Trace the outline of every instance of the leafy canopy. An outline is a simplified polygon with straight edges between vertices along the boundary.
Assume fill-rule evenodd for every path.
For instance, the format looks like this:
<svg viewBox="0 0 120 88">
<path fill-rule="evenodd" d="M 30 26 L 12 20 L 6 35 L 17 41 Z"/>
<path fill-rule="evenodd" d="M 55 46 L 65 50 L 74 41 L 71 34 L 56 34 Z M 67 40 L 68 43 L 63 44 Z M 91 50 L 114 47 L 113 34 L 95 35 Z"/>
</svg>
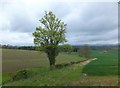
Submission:
<svg viewBox="0 0 120 88">
<path fill-rule="evenodd" d="M 56 46 L 60 43 L 66 42 L 65 36 L 66 24 L 63 24 L 65 23 L 60 20 L 61 19 L 56 18 L 56 17 L 51 11 L 47 13 L 45 10 L 45 14 L 44 17 L 43 17 L 39 20 L 41 24 L 41 25 L 42 26 L 36 27 L 36 31 L 32 34 L 35 36 L 34 41 L 35 44 L 40 46 L 41 45 L 42 47 L 53 46 L 55 47 Z"/>
</svg>

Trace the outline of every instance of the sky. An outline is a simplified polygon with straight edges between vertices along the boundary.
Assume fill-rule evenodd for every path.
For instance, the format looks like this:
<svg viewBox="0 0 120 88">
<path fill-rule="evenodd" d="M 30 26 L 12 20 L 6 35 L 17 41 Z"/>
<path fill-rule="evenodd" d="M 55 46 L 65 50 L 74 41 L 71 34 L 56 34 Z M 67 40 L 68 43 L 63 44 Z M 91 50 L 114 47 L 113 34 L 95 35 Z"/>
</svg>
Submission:
<svg viewBox="0 0 120 88">
<path fill-rule="evenodd" d="M 59 18 L 65 23 L 67 24 L 66 34 L 67 44 L 75 45 L 88 44 L 114 44 L 118 43 L 118 5 L 117 0 L 107 0 L 103 2 L 102 0 L 83 0 L 85 1 L 79 0 L 0 0 L 0 44 L 20 45 L 34 45 L 33 40 L 34 38 L 32 34 L 35 31 L 36 27 L 40 26 L 40 22 L 39 21 L 44 15 L 45 11 L 51 11 Z"/>
</svg>

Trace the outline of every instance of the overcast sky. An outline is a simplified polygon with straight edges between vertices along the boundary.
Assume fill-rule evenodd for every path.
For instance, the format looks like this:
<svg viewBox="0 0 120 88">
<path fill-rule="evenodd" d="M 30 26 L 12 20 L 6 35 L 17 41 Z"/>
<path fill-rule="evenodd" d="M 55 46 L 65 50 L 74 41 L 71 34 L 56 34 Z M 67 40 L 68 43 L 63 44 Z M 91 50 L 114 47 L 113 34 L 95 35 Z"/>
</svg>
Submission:
<svg viewBox="0 0 120 88">
<path fill-rule="evenodd" d="M 66 37 L 68 41 L 67 43 L 70 44 L 74 45 L 85 44 L 114 44 L 118 43 L 118 3 L 116 2 L 87 2 L 83 2 L 75 0 L 70 0 L 64 1 L 58 0 L 54 1 L 40 0 L 1 0 L 0 3 L 0 44 L 21 45 L 34 45 L 33 40 L 32 32 L 34 31 L 36 27 L 40 25 L 39 20 L 40 18 L 44 16 L 44 11 L 51 11 L 59 18 L 67 24 L 67 30 Z"/>
</svg>

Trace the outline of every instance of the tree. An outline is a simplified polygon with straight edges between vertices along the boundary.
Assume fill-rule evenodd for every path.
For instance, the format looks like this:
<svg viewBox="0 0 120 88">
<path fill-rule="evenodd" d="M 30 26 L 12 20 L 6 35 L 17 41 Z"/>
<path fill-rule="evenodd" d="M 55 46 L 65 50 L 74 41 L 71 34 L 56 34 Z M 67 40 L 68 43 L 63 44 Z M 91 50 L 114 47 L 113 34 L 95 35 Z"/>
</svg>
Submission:
<svg viewBox="0 0 120 88">
<path fill-rule="evenodd" d="M 90 53 L 91 51 L 89 46 L 87 45 L 85 45 L 81 48 L 80 53 L 80 54 L 84 57 L 88 59 L 90 58 Z"/>
<path fill-rule="evenodd" d="M 72 50 L 72 46 L 69 44 L 65 44 L 60 46 L 60 51 L 67 52 L 69 52 L 69 54 Z"/>
<path fill-rule="evenodd" d="M 51 11 L 47 12 L 45 10 L 45 14 L 44 17 L 43 17 L 39 20 L 41 24 L 38 28 L 37 26 L 36 29 L 33 33 L 33 35 L 35 38 L 34 37 L 34 42 L 36 46 L 40 46 L 42 50 L 46 53 L 49 59 L 50 64 L 50 68 L 53 68 L 55 65 L 55 59 L 59 52 L 58 49 L 58 45 L 59 43 L 63 43 L 66 42 L 65 36 L 66 24 L 60 20 L 61 19 L 56 18 L 55 13 L 54 15 Z"/>
</svg>

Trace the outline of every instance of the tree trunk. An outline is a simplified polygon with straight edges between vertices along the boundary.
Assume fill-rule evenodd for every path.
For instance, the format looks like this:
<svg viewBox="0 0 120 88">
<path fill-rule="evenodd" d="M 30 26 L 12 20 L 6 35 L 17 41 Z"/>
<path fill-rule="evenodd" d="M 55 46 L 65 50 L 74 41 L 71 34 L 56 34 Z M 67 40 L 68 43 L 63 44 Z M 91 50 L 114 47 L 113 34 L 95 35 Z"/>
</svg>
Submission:
<svg viewBox="0 0 120 88">
<path fill-rule="evenodd" d="M 54 69 L 55 67 L 55 63 L 56 51 L 55 53 L 56 50 L 55 49 L 50 47 L 50 48 L 47 49 L 47 53 L 50 65 L 50 69 Z"/>
<path fill-rule="evenodd" d="M 58 50 L 56 46 L 48 46 L 46 49 L 46 53 L 47 53 L 50 65 L 50 69 L 54 69 L 55 67 L 55 59 L 58 54 Z"/>
<path fill-rule="evenodd" d="M 50 68 L 52 71 L 55 67 L 55 58 L 49 58 Z"/>
</svg>

